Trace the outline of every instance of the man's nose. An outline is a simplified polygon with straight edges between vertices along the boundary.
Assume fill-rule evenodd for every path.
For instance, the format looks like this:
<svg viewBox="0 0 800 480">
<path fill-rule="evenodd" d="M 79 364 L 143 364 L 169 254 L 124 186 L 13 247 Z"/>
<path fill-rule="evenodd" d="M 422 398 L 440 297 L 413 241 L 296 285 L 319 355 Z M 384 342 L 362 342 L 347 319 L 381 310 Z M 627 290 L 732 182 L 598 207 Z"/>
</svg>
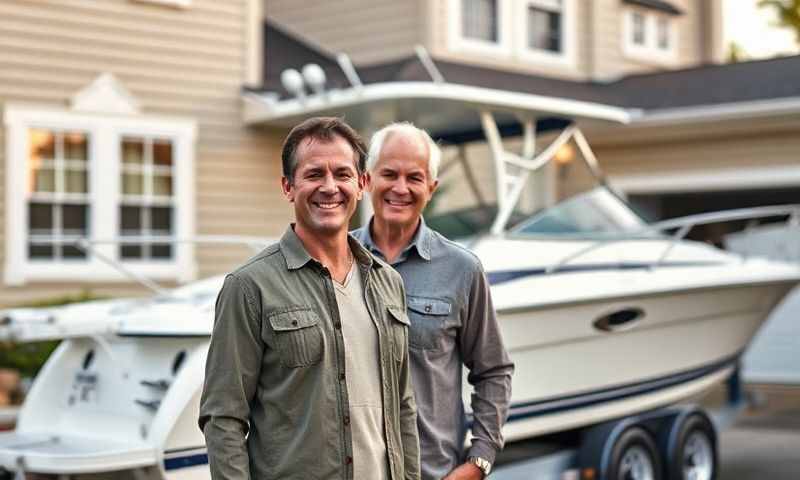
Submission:
<svg viewBox="0 0 800 480">
<path fill-rule="evenodd" d="M 335 193 L 338 191 L 338 187 L 333 175 L 329 174 L 324 176 L 322 186 L 321 184 L 320 190 L 324 193 Z"/>
<path fill-rule="evenodd" d="M 403 177 L 399 177 L 392 183 L 392 192 L 399 194 L 404 194 L 408 192 L 408 186 L 406 181 Z"/>
</svg>

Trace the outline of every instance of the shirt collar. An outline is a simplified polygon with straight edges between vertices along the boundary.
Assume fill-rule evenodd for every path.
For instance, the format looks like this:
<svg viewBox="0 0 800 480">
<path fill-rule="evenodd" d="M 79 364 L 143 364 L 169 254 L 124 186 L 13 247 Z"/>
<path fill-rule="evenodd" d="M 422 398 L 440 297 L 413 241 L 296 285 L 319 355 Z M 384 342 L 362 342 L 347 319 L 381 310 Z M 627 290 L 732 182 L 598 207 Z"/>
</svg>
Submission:
<svg viewBox="0 0 800 480">
<path fill-rule="evenodd" d="M 424 218 L 420 217 L 420 222 L 416 232 L 409 243 L 402 251 L 401 258 L 407 255 L 413 247 L 416 250 L 419 256 L 426 261 L 431 261 L 431 247 L 432 231 L 425 223 Z M 371 236 L 371 230 L 374 218 L 374 216 L 363 230 L 363 242 L 366 247 L 373 251 L 381 252 L 374 242 Z"/>
<path fill-rule="evenodd" d="M 318 263 L 307 251 L 302 242 L 294 231 L 294 224 L 290 224 L 281 238 L 279 243 L 281 251 L 286 261 L 288 270 L 295 270 L 300 268 L 311 262 Z M 374 267 L 378 268 L 382 266 L 379 262 L 375 262 L 367 250 L 350 234 L 348 234 L 348 242 L 356 261 L 362 266 L 367 268 Z"/>
</svg>

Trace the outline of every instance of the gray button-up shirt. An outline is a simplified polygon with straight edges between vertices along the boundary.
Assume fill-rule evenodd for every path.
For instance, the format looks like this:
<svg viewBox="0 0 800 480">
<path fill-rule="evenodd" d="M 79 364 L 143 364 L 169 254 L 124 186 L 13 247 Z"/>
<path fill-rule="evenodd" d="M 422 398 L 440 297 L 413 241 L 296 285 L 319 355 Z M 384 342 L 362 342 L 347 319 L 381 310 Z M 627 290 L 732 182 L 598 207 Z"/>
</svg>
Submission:
<svg viewBox="0 0 800 480">
<path fill-rule="evenodd" d="M 402 275 L 406 290 L 408 314 L 411 321 L 410 334 L 411 367 L 417 405 L 423 479 L 440 479 L 465 459 L 463 448 L 467 425 L 462 398 L 462 364 L 468 368 L 468 382 L 474 386 L 471 402 L 474 418 L 472 428 L 473 440 L 467 456 L 478 456 L 493 462 L 497 451 L 503 447 L 502 427 L 507 417 L 511 388 L 511 377 L 514 367 L 504 347 L 492 303 L 487 279 L 478 258 L 469 251 L 432 230 L 422 221 L 410 244 L 391 265 Z M 365 246 L 378 256 L 384 257 L 371 238 L 369 226 L 352 232 Z"/>
<path fill-rule="evenodd" d="M 340 318 L 330 272 L 308 254 L 293 229 L 289 227 L 279 243 L 268 248 L 227 277 L 217 300 L 215 322 L 208 355 L 205 382 L 201 400 L 199 424 L 205 434 L 212 476 L 216 480 L 223 479 L 296 480 L 353 479 L 352 457 L 353 453 L 342 325 L 348 318 Z M 416 422 L 416 412 L 409 369 L 407 316 L 402 282 L 398 274 L 363 248 L 352 236 L 349 241 L 361 274 L 367 310 L 377 330 L 381 381 L 384 415 L 384 429 L 390 476 L 394 480 L 419 479 L 419 449 Z"/>
</svg>

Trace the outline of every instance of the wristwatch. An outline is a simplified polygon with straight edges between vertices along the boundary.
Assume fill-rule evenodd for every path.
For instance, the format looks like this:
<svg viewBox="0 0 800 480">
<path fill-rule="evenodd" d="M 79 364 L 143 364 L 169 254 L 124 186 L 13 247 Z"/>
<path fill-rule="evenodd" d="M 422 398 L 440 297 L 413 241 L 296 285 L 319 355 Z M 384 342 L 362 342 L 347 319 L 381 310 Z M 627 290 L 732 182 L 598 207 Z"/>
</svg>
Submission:
<svg viewBox="0 0 800 480">
<path fill-rule="evenodd" d="M 484 478 L 488 476 L 491 472 L 492 466 L 491 462 L 483 458 L 475 456 L 470 456 L 472 457 L 468 457 L 467 461 L 477 466 L 483 473 Z"/>
</svg>

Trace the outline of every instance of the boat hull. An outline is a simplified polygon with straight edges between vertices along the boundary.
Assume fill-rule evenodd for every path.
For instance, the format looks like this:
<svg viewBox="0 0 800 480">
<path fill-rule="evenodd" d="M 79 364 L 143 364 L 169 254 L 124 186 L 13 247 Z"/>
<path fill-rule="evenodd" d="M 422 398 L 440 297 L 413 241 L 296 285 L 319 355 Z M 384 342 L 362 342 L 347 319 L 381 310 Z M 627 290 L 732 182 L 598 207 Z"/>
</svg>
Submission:
<svg viewBox="0 0 800 480">
<path fill-rule="evenodd" d="M 507 348 L 516 366 L 512 389 L 512 403 L 505 433 L 508 441 L 575 428 L 675 403 L 701 393 L 728 377 L 737 365 L 739 357 L 776 303 L 782 299 L 795 282 L 786 281 L 763 284 L 700 288 L 653 295 L 623 296 L 598 301 L 499 311 L 499 319 Z M 604 330 L 602 320 L 615 312 L 639 312 L 635 320 Z"/>
</svg>

